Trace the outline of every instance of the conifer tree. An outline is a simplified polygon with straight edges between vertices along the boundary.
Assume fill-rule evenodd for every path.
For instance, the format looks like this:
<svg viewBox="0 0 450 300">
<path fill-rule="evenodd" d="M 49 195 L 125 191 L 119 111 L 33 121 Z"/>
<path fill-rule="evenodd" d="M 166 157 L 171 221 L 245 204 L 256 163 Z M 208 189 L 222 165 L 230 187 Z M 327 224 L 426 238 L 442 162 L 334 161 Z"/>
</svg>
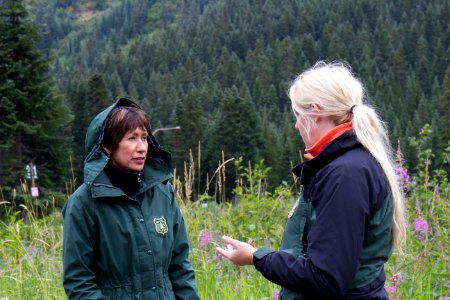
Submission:
<svg viewBox="0 0 450 300">
<path fill-rule="evenodd" d="M 271 167 L 271 171 L 268 175 L 268 183 L 271 188 L 279 185 L 280 174 L 285 174 L 288 169 L 281 165 L 281 150 L 286 146 L 281 144 L 280 143 L 280 139 L 278 134 L 279 130 L 274 124 L 269 121 L 272 114 L 269 110 L 263 110 L 261 118 L 261 131 L 263 143 L 263 147 L 261 149 L 261 155 L 264 159 L 264 166 Z"/>
<path fill-rule="evenodd" d="M 71 127 L 73 136 L 72 143 L 72 166 L 74 169 L 75 182 L 73 183 L 76 187 L 83 182 L 83 169 L 85 154 L 84 145 L 85 147 L 85 138 L 87 125 L 86 124 L 87 121 L 85 116 L 87 93 L 88 88 L 85 80 L 80 79 L 71 81 L 78 83 L 74 86 L 67 89 L 67 96 L 70 100 L 71 108 L 74 118 Z"/>
<path fill-rule="evenodd" d="M 282 180 L 288 180 L 292 178 L 291 167 L 296 165 L 302 162 L 305 146 L 299 134 L 294 127 L 295 125 L 295 118 L 294 118 L 291 110 L 286 110 L 283 114 L 281 126 L 279 136 L 279 144 L 283 145 L 279 152 L 280 158 L 281 176 Z"/>
<path fill-rule="evenodd" d="M 222 159 L 222 150 L 225 156 L 225 160 L 232 158 L 237 159 L 242 156 L 245 164 L 249 161 L 256 162 L 260 160 L 260 150 L 262 143 L 260 121 L 251 100 L 240 95 L 237 89 L 234 87 L 231 89 L 227 90 L 218 112 L 216 122 L 210 130 L 207 141 L 206 150 L 208 154 L 206 161 L 209 166 L 209 174 L 212 174 L 217 167 L 217 162 Z M 231 168 L 227 168 L 227 180 L 228 184 L 226 193 L 228 199 L 230 199 L 232 188 L 234 188 L 234 181 L 236 177 L 235 171 Z"/>
<path fill-rule="evenodd" d="M 440 117 L 440 121 L 441 135 L 440 145 L 442 148 L 447 147 L 450 140 L 450 67 L 448 67 L 443 82 L 442 86 L 442 90 L 439 101 L 437 106 Z"/>
<path fill-rule="evenodd" d="M 0 158 L 2 157 L 0 169 L 0 185 L 14 186 L 20 184 L 20 180 L 25 177 L 25 166 L 31 162 L 37 166 L 38 178 L 38 185 L 45 187 L 61 187 L 68 177 L 68 159 L 70 154 L 68 124 L 70 120 L 70 113 L 62 98 L 54 92 L 52 82 L 48 76 L 49 62 L 36 46 L 38 39 L 37 29 L 28 18 L 28 13 L 22 1 L 14 0 L 5 0 L 0 3 L 0 91 L 0 108 L 2 115 Z M 7 118 L 2 118 L 4 112 Z"/>
<path fill-rule="evenodd" d="M 78 77 L 78 83 L 74 89 L 69 95 L 72 105 L 72 110 L 74 117 L 72 124 L 73 140 L 72 148 L 73 150 L 73 163 L 75 176 L 77 180 L 77 185 L 83 182 L 83 165 L 84 159 L 87 153 L 85 153 L 85 138 L 87 129 L 91 121 L 95 116 L 99 112 L 113 103 L 113 99 L 109 91 L 106 86 L 102 75 L 98 74 L 94 74 L 86 80 L 83 80 Z"/>
<path fill-rule="evenodd" d="M 88 83 L 88 89 L 86 103 L 86 107 L 87 111 L 86 111 L 88 122 L 98 113 L 106 107 L 112 104 L 113 100 L 111 94 L 107 88 L 104 80 L 103 75 L 98 74 L 94 74 L 89 78 Z"/>
<path fill-rule="evenodd" d="M 203 140 L 206 129 L 206 123 L 203 111 L 201 105 L 201 100 L 208 95 L 202 94 L 202 91 L 193 86 L 192 86 L 184 99 L 178 101 L 174 111 L 174 117 L 171 123 L 174 126 L 180 126 L 182 130 L 168 134 L 168 146 L 174 157 L 174 165 L 180 170 L 184 162 L 189 160 L 189 149 L 196 153 L 199 142 L 203 143 Z"/>
</svg>

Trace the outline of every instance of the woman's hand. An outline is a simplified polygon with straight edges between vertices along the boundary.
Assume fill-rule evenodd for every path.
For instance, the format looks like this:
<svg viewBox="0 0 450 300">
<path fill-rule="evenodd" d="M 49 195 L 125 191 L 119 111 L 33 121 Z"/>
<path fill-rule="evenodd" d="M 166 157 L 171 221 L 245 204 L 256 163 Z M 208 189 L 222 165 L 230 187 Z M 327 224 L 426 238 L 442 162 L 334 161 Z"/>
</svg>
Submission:
<svg viewBox="0 0 450 300">
<path fill-rule="evenodd" d="M 245 265 L 253 265 L 253 254 L 256 250 L 252 245 L 252 240 L 249 240 L 248 243 L 243 242 L 230 238 L 232 237 L 224 236 L 222 238 L 225 244 L 226 248 L 216 247 L 216 250 L 223 256 L 228 259 L 235 264 L 242 266 Z"/>
</svg>

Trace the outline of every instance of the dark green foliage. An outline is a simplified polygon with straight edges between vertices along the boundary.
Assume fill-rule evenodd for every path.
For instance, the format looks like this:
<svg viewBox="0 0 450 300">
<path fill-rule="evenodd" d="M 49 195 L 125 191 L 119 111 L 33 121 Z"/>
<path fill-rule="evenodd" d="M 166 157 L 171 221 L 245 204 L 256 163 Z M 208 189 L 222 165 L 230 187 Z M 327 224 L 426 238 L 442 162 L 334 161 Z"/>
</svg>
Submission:
<svg viewBox="0 0 450 300">
<path fill-rule="evenodd" d="M 225 91 L 213 125 L 209 130 L 205 149 L 207 154 L 204 164 L 207 168 L 208 174 L 213 174 L 219 165 L 219 161 L 223 162 L 231 158 L 236 159 L 241 156 L 244 162 L 253 161 L 259 161 L 260 157 L 260 150 L 262 147 L 262 142 L 260 121 L 255 109 L 250 99 L 240 94 L 237 89 L 234 87 Z M 228 184 L 226 192 L 229 199 L 236 177 L 236 172 L 230 163 L 226 168 L 226 176 Z"/>
<path fill-rule="evenodd" d="M 72 100 L 72 104 L 73 120 L 72 124 L 73 142 L 72 146 L 73 154 L 72 159 L 76 181 L 76 185 L 80 185 L 83 181 L 83 163 L 86 155 L 84 147 L 85 143 L 85 137 L 86 131 L 91 121 L 95 116 L 98 113 L 113 103 L 114 100 L 107 89 L 102 75 L 95 74 L 86 79 L 80 78 L 69 95 Z"/>
<path fill-rule="evenodd" d="M 445 149 L 443 148 L 449 147 L 450 133 L 450 67 L 448 67 L 443 81 L 441 92 L 438 102 L 437 109 L 439 121 L 439 127 L 440 139 L 439 143 L 440 149 Z"/>
<path fill-rule="evenodd" d="M 258 159 L 259 150 L 261 143 L 261 129 L 258 116 L 249 98 L 240 95 L 236 88 L 226 90 L 223 96 L 221 105 L 216 116 L 216 120 L 211 128 L 211 139 L 207 141 L 207 151 L 212 155 L 211 168 L 216 168 L 215 162 L 221 158 L 221 153 L 223 150 L 227 158 L 234 157 L 243 156 L 244 161 L 253 160 Z"/>
<path fill-rule="evenodd" d="M 140 0 L 106 1 L 103 7 L 98 1 L 52 1 L 36 0 L 36 21 L 45 28 L 46 35 L 43 44 L 52 48 L 48 51 L 56 54 L 54 74 L 61 92 L 65 94 L 75 111 L 81 107 L 76 104 L 83 97 L 88 97 L 86 79 L 93 74 L 102 74 L 108 93 L 115 98 L 128 95 L 139 101 L 149 114 L 153 128 L 181 125 L 182 131 L 164 133 L 156 137 L 173 152 L 175 165 L 178 169 L 187 158 L 189 150 L 198 147 L 197 139 L 202 138 L 203 173 L 214 171 L 219 159 L 217 147 L 222 144 L 227 158 L 237 155 L 252 159 L 263 158 L 272 169 L 270 180 L 278 182 L 289 177 L 290 164 L 300 162 L 299 151 L 303 151 L 299 135 L 295 132 L 286 91 L 297 74 L 318 60 L 342 60 L 349 63 L 365 84 L 372 104 L 376 106 L 391 130 L 393 146 L 400 140 L 407 164 L 412 167 L 417 161 L 414 149 L 408 142 L 408 137 L 416 136 L 425 123 L 431 124 L 433 132 L 433 153 L 439 155 L 448 143 L 448 103 L 447 90 L 450 41 L 448 22 L 450 15 L 450 2 L 443 0 L 392 1 L 354 0 L 333 1 L 329 0 L 286 1 L 248 0 L 164 0 L 146 1 Z M 221 119 L 226 101 L 230 105 L 230 90 L 233 96 L 251 104 L 254 114 L 261 124 L 259 138 L 248 133 L 247 148 L 240 144 L 238 132 L 224 130 L 225 121 Z M 9 131 L 7 124 L 14 124 L 15 115 L 7 110 L 9 98 L 0 102 L 0 108 L 8 115 L 0 132 Z M 88 7 L 98 15 L 89 22 L 79 22 L 79 12 Z M 235 118 L 244 118 L 243 123 L 250 122 L 247 115 L 239 114 Z M 235 140 L 233 147 L 229 147 L 229 140 Z M 7 83 L 2 80 L 2 89 L 6 89 Z"/>
<path fill-rule="evenodd" d="M 168 150 L 174 155 L 174 166 L 179 170 L 183 170 L 183 163 L 189 161 L 189 151 L 192 150 L 197 157 L 198 148 L 198 144 L 204 142 L 204 137 L 207 130 L 207 125 L 204 111 L 202 108 L 202 101 L 210 95 L 203 89 L 199 89 L 193 86 L 192 85 L 184 99 L 178 101 L 174 111 L 174 116 L 170 124 L 174 126 L 180 126 L 181 130 L 176 132 L 166 133 L 169 137 L 168 146 Z"/>
<path fill-rule="evenodd" d="M 25 176 L 25 165 L 32 162 L 37 166 L 39 186 L 46 188 L 62 188 L 68 179 L 69 171 L 68 159 L 71 151 L 69 145 L 70 135 L 67 125 L 70 120 L 69 109 L 64 105 L 62 97 L 57 95 L 52 87 L 52 81 L 48 73 L 50 63 L 38 49 L 36 45 L 38 38 L 37 29 L 28 18 L 28 14 L 22 1 L 7 0 L 0 2 L 0 97 L 1 126 L 0 133 L 1 140 L 0 155 L 1 159 L 0 168 L 0 186 L 18 186 Z"/>
</svg>

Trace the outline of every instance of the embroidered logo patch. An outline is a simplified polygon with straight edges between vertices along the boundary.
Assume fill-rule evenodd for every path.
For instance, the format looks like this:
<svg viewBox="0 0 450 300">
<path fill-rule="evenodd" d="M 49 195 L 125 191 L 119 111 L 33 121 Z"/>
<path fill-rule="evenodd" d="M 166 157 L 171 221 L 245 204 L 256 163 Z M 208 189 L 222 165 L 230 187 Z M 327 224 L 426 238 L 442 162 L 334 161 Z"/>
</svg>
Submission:
<svg viewBox="0 0 450 300">
<path fill-rule="evenodd" d="M 289 213 L 288 218 L 291 218 L 299 204 L 300 200 L 301 199 L 298 199 L 292 208 Z"/>
<path fill-rule="evenodd" d="M 156 232 L 162 235 L 164 235 L 168 232 L 168 228 L 167 223 L 164 217 L 159 217 L 161 218 L 154 218 L 153 221 L 154 225 L 155 223 Z"/>
</svg>

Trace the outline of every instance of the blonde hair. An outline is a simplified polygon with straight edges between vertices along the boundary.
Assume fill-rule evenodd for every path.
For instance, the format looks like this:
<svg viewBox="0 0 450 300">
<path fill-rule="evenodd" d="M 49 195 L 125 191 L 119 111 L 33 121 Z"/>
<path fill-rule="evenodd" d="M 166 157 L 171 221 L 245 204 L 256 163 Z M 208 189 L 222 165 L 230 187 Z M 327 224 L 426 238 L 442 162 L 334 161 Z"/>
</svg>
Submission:
<svg viewBox="0 0 450 300">
<path fill-rule="evenodd" d="M 327 63 L 319 61 L 312 67 L 299 75 L 292 84 L 288 93 L 294 113 L 306 120 L 305 129 L 308 133 L 311 129 L 312 123 L 307 116 L 328 116 L 337 125 L 350 121 L 359 142 L 368 150 L 381 166 L 390 186 L 393 200 L 393 241 L 397 250 L 401 252 L 402 243 L 406 235 L 404 196 L 395 172 L 395 163 L 392 149 L 390 145 L 386 126 L 373 108 L 363 102 L 365 95 L 365 91 L 361 82 L 352 73 L 351 69 L 341 62 Z M 318 110 L 310 109 L 314 105 L 318 106 Z"/>
</svg>

